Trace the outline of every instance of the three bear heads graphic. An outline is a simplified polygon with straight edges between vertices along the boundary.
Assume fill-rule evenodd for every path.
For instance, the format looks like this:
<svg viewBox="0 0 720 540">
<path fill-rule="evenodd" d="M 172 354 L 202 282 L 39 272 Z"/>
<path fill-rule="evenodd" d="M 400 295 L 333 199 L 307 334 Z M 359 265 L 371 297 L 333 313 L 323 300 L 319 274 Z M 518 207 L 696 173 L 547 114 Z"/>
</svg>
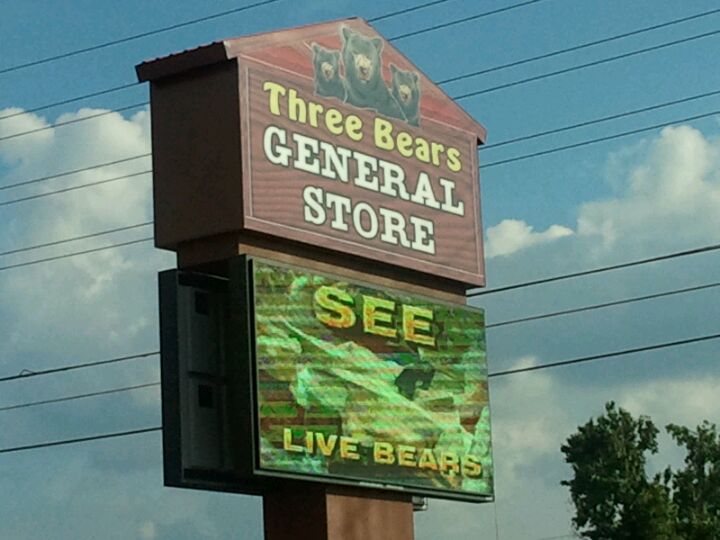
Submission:
<svg viewBox="0 0 720 540">
<path fill-rule="evenodd" d="M 327 49 L 316 43 L 312 43 L 315 85 L 315 91 L 319 96 L 336 98 L 356 107 L 374 110 L 388 117 L 400 119 L 414 126 L 418 126 L 420 122 L 419 108 L 420 96 L 420 86 L 418 73 L 413 71 L 404 71 L 390 63 L 392 83 L 389 89 L 382 76 L 382 58 L 383 40 L 378 37 L 367 37 L 344 26 L 341 28 L 342 50 Z"/>
</svg>

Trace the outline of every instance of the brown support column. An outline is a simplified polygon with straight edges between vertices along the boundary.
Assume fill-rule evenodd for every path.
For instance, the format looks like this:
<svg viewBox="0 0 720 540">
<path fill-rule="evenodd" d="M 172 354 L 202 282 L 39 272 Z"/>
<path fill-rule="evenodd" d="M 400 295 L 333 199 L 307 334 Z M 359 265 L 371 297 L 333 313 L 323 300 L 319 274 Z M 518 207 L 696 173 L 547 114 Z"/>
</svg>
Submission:
<svg viewBox="0 0 720 540">
<path fill-rule="evenodd" d="M 413 540 L 414 534 L 412 503 L 407 499 L 389 500 L 375 498 L 347 491 L 338 492 L 321 486 L 297 486 L 267 494 L 263 498 L 265 540 Z"/>
</svg>

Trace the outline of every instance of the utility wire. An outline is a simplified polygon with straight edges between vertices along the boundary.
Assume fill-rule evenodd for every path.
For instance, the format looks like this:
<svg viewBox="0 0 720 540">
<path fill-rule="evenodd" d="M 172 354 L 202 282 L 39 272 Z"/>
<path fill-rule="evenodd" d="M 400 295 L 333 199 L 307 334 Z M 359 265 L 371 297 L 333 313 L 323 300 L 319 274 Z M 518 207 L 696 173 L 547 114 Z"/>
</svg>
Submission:
<svg viewBox="0 0 720 540">
<path fill-rule="evenodd" d="M 3 68 L 0 68 L 0 75 L 44 64 L 117 45 L 201 23 L 272 4 L 280 0 L 265 0 L 243 6 L 175 24 L 117 39 L 51 56 Z M 371 23 L 419 10 L 448 1 L 449 0 L 438 0 L 416 6 L 399 10 L 369 19 Z M 506 11 L 520 6 L 511 6 L 498 11 Z M 525 3 L 539 2 L 544 0 L 533 0 Z M 423 31 L 430 31 L 429 28 Z M 49 108 L 48 105 L 42 108 Z"/>
<path fill-rule="evenodd" d="M 553 51 L 539 55 L 522 59 L 508 63 L 487 68 L 477 71 L 436 81 L 436 84 L 445 84 L 514 67 L 528 63 L 591 47 L 629 37 L 693 20 L 706 17 L 720 12 L 719 8 L 680 18 L 607 37 L 566 48 Z"/>
<path fill-rule="evenodd" d="M 85 250 L 81 251 L 73 252 L 56 256 L 13 264 L 2 266 L 0 266 L 0 271 L 30 266 L 33 265 L 72 257 L 122 247 L 147 242 L 152 241 L 154 237 L 147 237 L 129 241 Z"/>
<path fill-rule="evenodd" d="M 628 304 L 642 301 L 666 297 L 719 287 L 720 282 L 716 282 L 708 284 L 672 290 L 663 292 L 628 298 L 621 300 L 613 301 L 570 309 L 547 313 L 539 315 L 524 317 L 486 325 L 485 328 L 492 328 L 539 320 L 590 311 L 610 307 Z"/>
<path fill-rule="evenodd" d="M 151 157 L 152 153 L 146 153 L 108 162 L 71 170 L 37 178 L 17 182 L 0 186 L 0 191 L 32 184 L 41 182 L 74 174 L 108 166 L 127 162 L 147 157 Z"/>
<path fill-rule="evenodd" d="M 0 202 L 0 207 L 19 203 L 46 197 L 95 186 L 115 182 L 121 180 L 128 179 L 152 173 L 152 170 L 147 170 L 98 181 L 96 181 L 47 192 Z"/>
<path fill-rule="evenodd" d="M 87 368 L 129 361 L 131 360 L 142 359 L 152 356 L 159 355 L 161 351 L 151 351 L 141 353 L 97 361 L 74 364 L 41 370 L 23 370 L 20 374 L 0 377 L 0 383 L 5 382 L 36 377 L 51 374 L 70 371 Z"/>
<path fill-rule="evenodd" d="M 0 121 L 7 119 L 48 109 L 58 106 L 65 105 L 84 100 L 140 86 L 144 83 L 136 82 L 130 83 L 106 89 L 45 104 L 21 111 L 5 115 L 0 117 Z M 445 3 L 451 0 L 436 0 L 428 3 L 399 10 L 368 19 L 368 22 L 377 22 L 391 18 L 400 15 L 420 10 L 429 7 Z M 81 51 L 76 54 L 80 54 Z"/>
<path fill-rule="evenodd" d="M 97 237 L 142 227 L 152 225 L 154 221 L 140 223 L 116 228 L 82 235 L 44 243 L 14 249 L 0 252 L 0 256 L 4 256 L 44 248 L 63 244 L 75 241 Z"/>
<path fill-rule="evenodd" d="M 147 105 L 150 103 L 146 101 L 115 109 L 105 111 L 80 118 L 59 122 L 38 128 L 0 137 L 0 142 L 11 139 L 55 128 L 77 123 L 82 122 L 104 116 L 129 110 Z"/>
<path fill-rule="evenodd" d="M 377 22 L 394 17 L 400 15 L 405 14 L 423 9 L 429 7 L 445 3 L 451 0 L 435 0 L 424 4 L 418 5 L 403 9 L 392 12 L 379 16 L 367 19 L 368 22 Z"/>
<path fill-rule="evenodd" d="M 470 92 L 451 97 L 456 100 L 460 100 L 494 91 L 527 83 L 593 66 L 625 58 L 679 44 L 718 34 L 720 30 L 717 30 L 680 39 L 602 59 L 539 75 L 493 87 Z M 476 72 L 439 81 L 438 84 L 457 81 L 475 76 L 484 73 L 523 63 L 577 49 L 590 46 L 652 30 L 698 18 L 707 16 L 715 13 L 720 12 L 720 8 L 709 11 L 641 29 L 631 32 L 606 38 L 593 42 L 531 58 L 515 62 L 515 63 L 488 69 L 480 72 Z M 490 11 L 443 25 L 438 25 L 418 31 L 391 38 L 389 40 L 395 40 L 455 24 L 520 7 L 544 0 L 531 0 L 496 10 Z M 143 106 L 148 105 L 148 102 L 142 102 L 134 105 L 109 111 L 103 113 L 52 125 L 0 138 L 0 141 L 68 124 L 91 119 L 95 117 L 122 111 Z M 433 2 L 419 6 L 413 9 L 420 9 L 429 5 L 433 5 L 436 3 Z M 616 117 L 627 116 L 627 113 L 622 113 Z M 590 123 L 598 123 L 606 120 L 597 120 Z M 106 92 L 115 91 L 121 87 L 114 88 Z M 647 108 L 637 111 L 652 110 L 654 108 Z M 687 101 L 694 99 L 699 99 L 699 96 L 694 98 L 687 98 Z M 96 93 L 88 96 L 97 95 L 105 92 Z M 83 99 L 81 97 L 73 100 L 72 101 Z M 560 130 L 573 129 L 568 127 Z M 679 99 L 678 104 L 684 101 Z M 557 132 L 551 129 L 550 133 Z M 408 10 L 400 10 L 404 13 Z M 507 141 L 501 144 L 508 144 Z M 500 146 L 500 143 L 493 146 Z M 392 13 L 387 16 L 393 16 Z M 487 166 L 496 164 L 488 164 Z"/>
<path fill-rule="evenodd" d="M 134 82 L 98 91 L 58 101 L 9 114 L 0 116 L 0 121 L 23 115 L 30 114 L 61 105 L 65 105 L 91 98 L 100 96 L 139 86 L 142 84 L 138 82 Z"/>
<path fill-rule="evenodd" d="M 484 169 L 537 157 L 551 154 L 567 150 L 591 145 L 632 135 L 650 131 L 684 122 L 688 122 L 713 116 L 720 114 L 720 109 L 709 112 L 664 122 L 644 127 L 621 132 L 605 136 L 557 147 L 500 160 L 487 163 L 483 166 Z"/>
<path fill-rule="evenodd" d="M 71 395 L 58 398 L 44 400 L 18 404 L 14 405 L 0 407 L 0 412 L 1 412 L 55 403 L 65 402 L 111 394 L 124 392 L 151 387 L 157 386 L 161 385 L 159 381 L 156 382 L 148 383 L 110 389 L 106 390 L 82 394 Z"/>
<path fill-rule="evenodd" d="M 519 80 L 483 89 L 473 91 L 457 95 L 451 97 L 457 101 L 528 83 L 553 77 L 558 75 L 572 72 L 630 57 L 693 41 L 720 34 L 720 30 L 716 30 L 676 40 L 671 41 L 613 56 L 555 71 L 549 72 Z M 460 80 L 466 77 L 459 77 L 455 80 Z"/>
<path fill-rule="evenodd" d="M 466 294 L 469 298 L 513 290 L 569 279 L 637 266 L 683 257 L 715 251 L 720 249 L 720 244 L 713 244 L 695 248 L 628 262 L 565 274 L 518 283 L 501 287 L 478 291 Z"/>
<path fill-rule="evenodd" d="M 599 143 L 649 131 L 675 124 L 701 119 L 720 114 L 720 110 L 714 110 L 709 112 L 676 119 L 656 124 L 562 146 L 491 162 L 484 164 L 484 169 L 532 158 Z M 529 135 L 504 141 L 491 146 L 495 147 L 586 126 L 661 108 L 710 96 L 720 94 L 720 91 L 716 90 L 635 110 L 629 111 Z M 151 154 L 144 154 L 124 159 L 48 176 L 1 186 L 0 190 L 18 187 L 108 165 L 151 156 Z M 124 110 L 124 108 L 112 111 L 108 111 L 95 115 L 56 124 L 2 138 L 0 140 L 28 134 L 63 125 L 70 123 L 74 123 Z M 34 196 L 18 200 L 25 200 L 39 197 Z M 142 174 L 152 172 L 151 170 L 147 170 Z M 11 203 L 0 203 L 1 206 Z"/>
<path fill-rule="evenodd" d="M 55 61 L 121 44 L 170 31 L 234 14 L 244 11 L 278 2 L 280 0 L 266 0 L 202 17 L 193 19 L 179 23 L 109 41 L 92 46 L 82 48 L 24 63 L 18 64 L 0 69 L 0 75 Z"/>
<path fill-rule="evenodd" d="M 522 7 L 544 1 L 545 0 L 530 0 L 485 12 L 475 15 L 466 17 L 453 21 L 436 25 L 423 29 L 402 34 L 387 38 L 388 41 L 395 41 L 441 29 L 493 15 Z"/>
<path fill-rule="evenodd" d="M 113 433 L 101 434 L 78 438 L 58 440 L 22 446 L 3 448 L 0 449 L 0 454 L 4 454 L 50 447 L 60 446 L 85 442 L 121 437 L 159 431 L 163 431 L 161 426 L 152 427 Z"/>
<path fill-rule="evenodd" d="M 720 94 L 720 90 L 714 90 L 687 97 L 664 102 L 644 107 L 589 120 L 526 135 L 500 141 L 496 143 L 483 146 L 481 151 L 485 151 L 499 147 L 529 140 L 545 136 L 601 123 L 620 118 L 632 116 L 646 112 L 689 102 L 708 97 Z"/>
<path fill-rule="evenodd" d="M 720 89 L 664 102 L 645 107 L 614 114 L 552 129 L 534 133 L 502 141 L 482 147 L 482 151 L 532 139 L 601 123 L 612 120 L 635 115 L 720 94 Z M 98 168 L 151 156 L 151 154 L 147 153 L 123 159 L 95 165 L 11 184 L 0 186 L 0 191 L 7 189 L 23 186 Z M 669 124 L 664 123 L 648 127 L 612 135 L 575 144 L 586 145 L 655 129 Z M 535 153 L 508 159 L 515 161 L 535 157 Z M 542 153 L 551 153 L 567 149 L 566 147 L 548 149 Z M 508 162 L 504 160 L 500 162 L 492 162 L 482 166 L 486 167 Z M 689 120 L 684 118 L 669 123 L 675 123 Z M 712 116 L 715 112 L 706 113 Z M 690 117 L 691 120 L 699 117 Z"/>
<path fill-rule="evenodd" d="M 713 340 L 720 338 L 720 333 L 681 340 L 623 350 L 544 364 L 495 372 L 487 376 L 491 378 L 515 374 L 583 363 L 598 360 L 668 348 L 682 346 L 695 343 Z M 157 426 L 135 430 L 105 434 L 101 434 L 79 438 L 59 440 L 14 447 L 0 449 L 0 454 L 16 452 L 77 443 L 132 435 L 162 430 L 162 426 Z"/>
<path fill-rule="evenodd" d="M 662 349 L 713 340 L 720 338 L 720 334 L 712 334 L 698 337 L 629 349 L 625 349 L 618 351 L 576 358 L 533 366 L 529 366 L 490 373 L 487 377 L 497 377 L 552 368 L 578 364 L 603 359 L 605 359 Z"/>
<path fill-rule="evenodd" d="M 473 72 L 447 78 L 434 82 L 439 85 L 445 84 L 505 69 L 570 52 L 606 43 L 696 19 L 701 18 L 717 13 L 720 9 L 715 9 L 704 12 L 627 32 L 593 41 L 527 58 Z M 134 82 L 125 85 L 114 87 L 32 108 L 27 110 L 3 116 L 0 116 L 0 120 L 34 112 L 87 99 L 138 86 L 143 83 Z M 431 2 L 393 12 L 380 16 L 368 19 L 369 22 L 376 22 L 393 17 L 444 3 L 449 0 L 436 0 Z M 419 30 L 423 32 L 427 30 Z"/>
</svg>

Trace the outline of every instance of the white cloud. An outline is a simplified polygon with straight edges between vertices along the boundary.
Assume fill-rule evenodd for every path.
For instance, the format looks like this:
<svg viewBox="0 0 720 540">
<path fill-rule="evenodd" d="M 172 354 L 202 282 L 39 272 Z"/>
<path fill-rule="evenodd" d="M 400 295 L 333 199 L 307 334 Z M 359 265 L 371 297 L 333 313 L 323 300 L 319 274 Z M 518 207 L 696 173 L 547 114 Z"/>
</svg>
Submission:
<svg viewBox="0 0 720 540">
<path fill-rule="evenodd" d="M 431 501 L 429 512 L 418 517 L 418 538 L 475 538 L 482 534 L 493 536 L 496 509 L 503 540 L 523 539 L 562 534 L 570 528 L 571 509 L 567 505 L 567 491 L 558 482 L 569 474 L 563 465 L 560 444 L 582 423 L 602 412 L 602 404 L 610 398 L 637 414 L 648 414 L 661 426 L 671 421 L 692 426 L 704 418 L 718 418 L 720 403 L 714 398 L 720 379 L 691 377 L 671 379 L 652 378 L 632 385 L 593 380 L 580 384 L 562 381 L 550 370 L 494 379 L 491 387 L 497 502 L 496 508 Z M 0 309 L 5 339 L 0 346 L 5 372 L 15 372 L 39 362 L 54 365 L 146 349 L 149 343 L 157 345 L 155 270 L 173 265 L 173 260 L 148 246 L 107 251 L 0 274 Z M 558 252 L 561 238 L 568 238 L 576 252 L 591 258 L 590 246 L 604 246 L 603 256 L 633 244 L 709 238 L 720 228 L 717 144 L 695 130 L 683 127 L 664 130 L 656 141 L 627 150 L 616 170 L 624 173 L 614 198 L 584 204 L 579 210 L 577 232 L 558 224 L 539 232 L 522 220 L 507 219 L 487 230 L 486 256 L 503 258 L 539 244 Z M 98 465 L 109 462 L 114 447 L 104 447 L 107 455 L 90 446 L 83 452 L 94 452 L 95 459 L 75 458 L 62 470 L 74 472 L 88 467 L 93 475 L 65 474 L 45 483 L 50 487 L 40 498 L 44 515 L 81 516 L 91 513 L 103 520 L 105 490 L 123 504 L 122 522 L 113 533 L 120 537 L 179 538 L 188 518 L 193 524 L 187 536 L 215 537 L 238 525 L 228 518 L 222 525 L 212 519 L 213 501 L 228 509 L 223 516 L 235 516 L 236 497 L 160 488 L 159 447 L 149 459 L 143 444 L 126 440 L 141 450 L 126 450 L 119 465 Z M 7 141 L 0 148 L 0 160 L 11 168 L 2 182 L 6 183 L 149 152 L 148 113 L 141 112 L 128 119 L 116 114 Z M 17 206 L 7 217 L 14 246 L 41 242 L 148 220 L 150 216 L 150 182 L 137 177 Z M 149 166 L 146 159 L 92 171 L 33 188 L 29 193 L 133 173 Z M 80 428 L 111 430 L 110 422 L 141 411 L 157 415 L 157 393 L 144 392 L 132 397 L 137 408 L 115 412 L 119 417 L 104 416 L 109 409 L 89 409 L 83 418 L 102 414 L 97 424 Z M 28 114 L 0 124 L 0 136 L 48 125 L 44 118 Z M 34 434 L 59 432 L 68 427 L 65 418 L 38 412 L 33 417 Z M 121 386 L 127 369 L 110 374 L 78 373 L 78 379 L 92 386 Z M 131 485 L 120 478 L 128 463 L 147 459 L 155 474 L 135 465 Z M 242 498 L 241 513 L 258 516 L 258 499 Z M 94 115 L 101 111 L 86 109 L 60 117 L 60 121 Z M 113 239 L 94 239 L 72 249 L 82 249 L 113 243 Z M 516 367 L 532 365 L 539 360 L 529 355 L 515 362 Z M 29 518 L 15 523 L 25 531 L 33 530 Z M 58 395 L 72 393 L 58 382 Z M 157 374 L 150 370 L 131 373 L 144 376 Z M 68 245 L 47 254 L 69 252 Z M 86 494 L 72 501 L 74 493 Z M 9 425 L 4 436 L 16 429 Z M 152 516 L 143 507 L 153 508 Z"/>
<path fill-rule="evenodd" d="M 154 522 L 150 521 L 145 521 L 147 522 L 142 523 L 139 529 L 140 537 L 144 540 L 155 540 L 157 537 L 157 528 Z"/>
<path fill-rule="evenodd" d="M 488 228 L 486 232 L 487 238 L 485 245 L 485 255 L 489 258 L 509 255 L 531 246 L 547 243 L 574 234 L 571 229 L 558 225 L 553 225 L 542 232 L 536 232 L 533 227 L 521 220 L 505 219 L 495 226 Z"/>
<path fill-rule="evenodd" d="M 604 257 L 617 252 L 638 254 L 656 251 L 659 246 L 670 249 L 678 245 L 686 246 L 716 241 L 720 223 L 720 147 L 720 141 L 707 138 L 697 129 L 687 126 L 677 126 L 664 128 L 657 138 L 624 148 L 609 156 L 607 166 L 611 176 L 606 180 L 612 185 L 615 195 L 606 199 L 580 204 L 575 230 L 561 225 L 553 225 L 541 232 L 536 232 L 532 226 L 519 219 L 504 219 L 498 224 L 487 229 L 486 254 L 488 258 L 509 256 L 532 246 L 549 243 L 564 237 L 573 236 L 576 250 L 590 257 Z"/>
<path fill-rule="evenodd" d="M 664 128 L 659 136 L 648 145 L 635 147 L 634 160 L 625 153 L 623 160 L 629 166 L 624 172 L 615 167 L 616 174 L 624 173 L 622 182 L 617 186 L 617 196 L 605 200 L 586 203 L 580 207 L 577 227 L 578 235 L 591 242 L 599 240 L 603 250 L 634 248 L 640 250 L 656 246 L 661 242 L 666 246 L 675 243 L 701 242 L 717 238 L 717 232 L 720 227 L 720 178 L 720 143 L 707 138 L 697 129 L 686 126 Z"/>
</svg>

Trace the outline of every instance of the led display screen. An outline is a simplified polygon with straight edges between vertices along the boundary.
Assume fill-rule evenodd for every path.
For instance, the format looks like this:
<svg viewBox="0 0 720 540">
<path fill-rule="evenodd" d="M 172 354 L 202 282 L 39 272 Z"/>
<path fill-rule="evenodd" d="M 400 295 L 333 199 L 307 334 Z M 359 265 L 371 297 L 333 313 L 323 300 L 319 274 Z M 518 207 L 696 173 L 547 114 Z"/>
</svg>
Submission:
<svg viewBox="0 0 720 540">
<path fill-rule="evenodd" d="M 475 500 L 489 500 L 493 494 L 487 372 L 483 311 L 386 290 L 381 290 L 309 271 L 253 260 L 253 273 L 257 427 L 259 446 L 256 465 L 259 473 L 300 476 L 331 481 L 355 482 L 437 496 Z"/>
</svg>

